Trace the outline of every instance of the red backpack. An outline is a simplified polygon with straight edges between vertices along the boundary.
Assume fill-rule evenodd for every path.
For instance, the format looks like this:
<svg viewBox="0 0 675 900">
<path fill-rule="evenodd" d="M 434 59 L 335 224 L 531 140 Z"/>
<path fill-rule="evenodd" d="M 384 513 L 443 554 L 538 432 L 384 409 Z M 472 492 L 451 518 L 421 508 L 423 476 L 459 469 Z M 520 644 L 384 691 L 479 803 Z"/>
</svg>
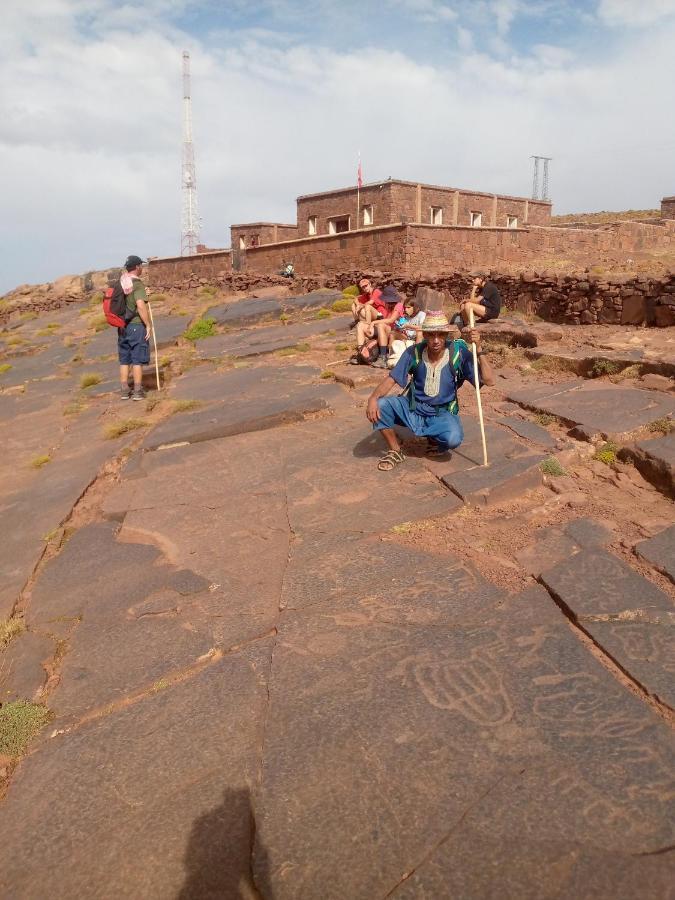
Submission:
<svg viewBox="0 0 675 900">
<path fill-rule="evenodd" d="M 107 288 L 104 294 L 102 305 L 104 314 L 109 325 L 119 328 L 125 328 L 128 323 L 135 315 L 135 310 L 130 311 L 127 306 L 126 300 L 126 296 L 121 286 L 121 282 L 117 281 L 113 287 Z"/>
</svg>

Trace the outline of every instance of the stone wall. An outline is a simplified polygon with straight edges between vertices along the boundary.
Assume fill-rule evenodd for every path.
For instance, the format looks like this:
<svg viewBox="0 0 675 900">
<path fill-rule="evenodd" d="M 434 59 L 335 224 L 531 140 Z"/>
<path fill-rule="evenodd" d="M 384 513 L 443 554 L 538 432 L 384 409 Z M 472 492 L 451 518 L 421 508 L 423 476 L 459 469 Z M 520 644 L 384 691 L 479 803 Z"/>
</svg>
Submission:
<svg viewBox="0 0 675 900">
<path fill-rule="evenodd" d="M 675 219 L 675 195 L 670 197 L 664 197 L 661 202 L 661 217 L 669 219 Z"/>
</svg>

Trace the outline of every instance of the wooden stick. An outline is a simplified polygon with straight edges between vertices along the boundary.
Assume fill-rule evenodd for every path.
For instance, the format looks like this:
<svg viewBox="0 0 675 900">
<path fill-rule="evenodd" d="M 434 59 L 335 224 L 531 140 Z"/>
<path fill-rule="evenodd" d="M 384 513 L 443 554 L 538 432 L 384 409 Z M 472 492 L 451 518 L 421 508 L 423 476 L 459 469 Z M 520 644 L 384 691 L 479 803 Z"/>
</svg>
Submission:
<svg viewBox="0 0 675 900">
<path fill-rule="evenodd" d="M 158 359 L 156 336 L 154 325 L 154 321 L 150 302 L 147 303 L 150 315 L 151 330 L 153 341 L 155 357 L 155 366 L 157 387 L 157 391 L 160 391 L 160 381 Z"/>
<path fill-rule="evenodd" d="M 476 381 L 476 388 L 477 402 L 482 443 L 483 455 L 483 466 L 488 466 L 488 459 L 487 452 L 485 431 L 482 408 L 481 396 L 479 384 L 479 369 L 476 344 L 472 341 L 472 351 L 475 377 Z M 469 306 L 469 325 L 470 329 L 474 330 L 474 314 L 473 309 Z"/>
</svg>

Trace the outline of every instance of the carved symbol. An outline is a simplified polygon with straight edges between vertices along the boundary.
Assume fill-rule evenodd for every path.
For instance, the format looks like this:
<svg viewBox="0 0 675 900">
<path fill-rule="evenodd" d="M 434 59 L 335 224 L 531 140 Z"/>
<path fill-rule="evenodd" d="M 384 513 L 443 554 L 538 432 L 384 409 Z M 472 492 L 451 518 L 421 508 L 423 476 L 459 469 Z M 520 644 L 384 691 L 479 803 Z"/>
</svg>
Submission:
<svg viewBox="0 0 675 900">
<path fill-rule="evenodd" d="M 499 726 L 509 721 L 513 715 L 513 709 L 498 671 L 478 651 L 474 651 L 469 659 L 456 664 L 433 662 L 414 663 L 412 669 L 416 683 L 429 703 L 435 707 L 458 713 L 470 721 L 483 726 Z"/>
</svg>

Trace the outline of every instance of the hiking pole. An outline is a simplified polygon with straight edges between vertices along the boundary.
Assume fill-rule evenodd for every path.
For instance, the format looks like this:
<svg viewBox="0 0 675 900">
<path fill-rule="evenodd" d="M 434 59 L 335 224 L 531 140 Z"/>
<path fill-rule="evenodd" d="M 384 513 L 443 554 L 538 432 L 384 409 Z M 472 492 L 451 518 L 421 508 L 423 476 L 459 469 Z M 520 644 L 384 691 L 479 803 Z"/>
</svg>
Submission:
<svg viewBox="0 0 675 900">
<path fill-rule="evenodd" d="M 488 462 L 485 431 L 482 408 L 481 396 L 479 382 L 479 371 L 476 344 L 472 341 L 472 350 L 475 380 L 476 393 L 483 452 L 483 466 L 488 466 Z M 469 308 L 469 326 L 472 331 L 474 328 L 474 313 L 471 305 Z"/>
<path fill-rule="evenodd" d="M 157 391 L 160 391 L 160 383 L 158 359 L 157 345 L 151 304 L 148 300 L 148 307 L 150 315 L 151 331 L 153 340 L 155 360 L 155 369 L 156 375 Z"/>
</svg>

